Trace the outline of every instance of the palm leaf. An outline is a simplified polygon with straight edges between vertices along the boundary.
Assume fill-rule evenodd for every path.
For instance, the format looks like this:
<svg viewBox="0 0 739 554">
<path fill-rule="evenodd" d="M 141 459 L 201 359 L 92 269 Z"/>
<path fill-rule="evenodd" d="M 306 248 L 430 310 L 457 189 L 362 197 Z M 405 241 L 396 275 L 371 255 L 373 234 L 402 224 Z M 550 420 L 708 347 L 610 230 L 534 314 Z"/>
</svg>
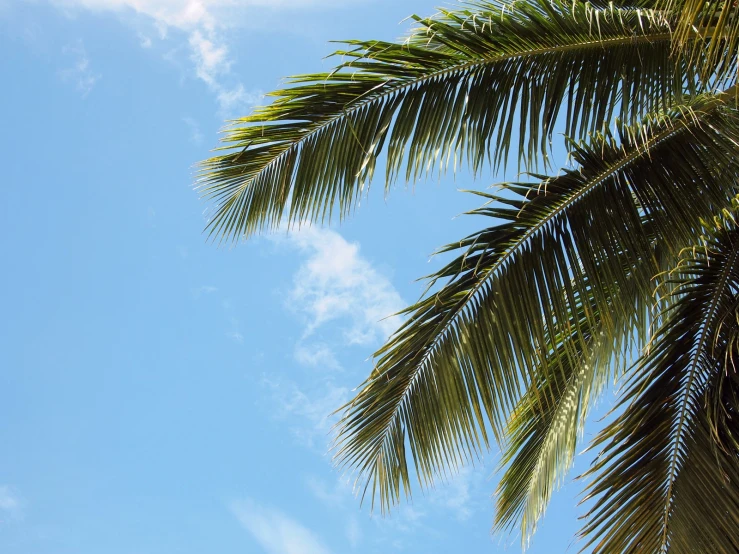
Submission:
<svg viewBox="0 0 739 554">
<path fill-rule="evenodd" d="M 736 552 L 735 526 L 730 522 L 736 518 L 739 495 L 736 478 L 739 467 L 736 456 L 716 456 L 718 450 L 705 447 L 712 442 L 704 399 L 716 379 L 723 380 L 727 325 L 720 325 L 727 314 L 733 316 L 739 290 L 739 232 L 731 230 L 709 239 L 704 247 L 688 250 L 684 260 L 667 281 L 674 287 L 669 308 L 660 315 L 661 324 L 655 333 L 648 351 L 638 363 L 622 400 L 623 413 L 597 437 L 596 444 L 605 444 L 605 448 L 587 475 L 598 477 L 589 487 L 589 498 L 595 499 L 583 532 L 595 552 Z M 712 494 L 722 490 L 725 498 L 717 501 Z M 724 515 L 719 521 L 711 519 L 717 512 Z M 697 528 L 703 532 L 690 534 Z"/>
<path fill-rule="evenodd" d="M 575 452 L 591 405 L 608 383 L 622 375 L 625 362 L 634 350 L 645 344 L 650 321 L 650 298 L 643 294 L 643 288 L 631 282 L 619 293 L 618 302 L 632 306 L 630 313 L 616 312 L 627 317 L 623 321 L 615 321 L 615 328 L 611 331 L 596 328 L 596 332 L 579 340 L 572 336 L 554 337 L 548 358 L 515 409 L 505 432 L 506 438 L 500 468 L 505 470 L 498 485 L 495 528 L 499 530 L 508 529 L 518 522 L 524 546 L 533 533 L 554 491 L 559 485 L 574 461 Z M 584 347 L 574 365 L 562 354 L 569 343 Z M 584 315 L 587 310 L 581 309 L 577 316 L 581 320 L 571 325 L 573 332 L 588 327 Z M 597 308 L 590 298 L 589 309 L 598 316 Z M 563 371 L 548 371 L 543 368 L 560 366 Z M 563 357 L 563 362 L 558 364 L 553 359 Z M 663 266 L 670 260 L 662 260 L 658 265 Z M 640 276 L 644 273 L 638 270 L 633 274 Z M 664 258 L 655 252 L 655 258 Z"/>
<path fill-rule="evenodd" d="M 487 160 L 497 165 L 505 160 L 516 136 L 520 163 L 527 167 L 545 153 L 557 117 L 563 116 L 569 136 L 581 137 L 611 121 L 616 109 L 622 121 L 635 121 L 645 111 L 662 109 L 695 85 L 691 66 L 670 55 L 671 23 L 660 11 L 614 7 L 598 9 L 583 1 L 535 0 L 526 3 L 480 2 L 468 9 L 445 11 L 435 19 L 415 18 L 419 28 L 402 44 L 374 41 L 349 41 L 338 54 L 347 60 L 333 72 L 295 77 L 290 88 L 273 92 L 274 102 L 235 122 L 225 131 L 223 153 L 201 163 L 197 184 L 203 196 L 215 205 L 208 227 L 210 236 L 235 239 L 279 224 L 285 215 L 290 223 L 329 219 L 334 209 L 345 217 L 356 205 L 372 179 L 380 152 L 387 150 L 386 188 L 403 172 L 406 180 L 416 180 L 434 167 L 444 168 L 465 160 L 476 174 Z"/>
<path fill-rule="evenodd" d="M 451 247 L 464 253 L 433 277 L 447 282 L 407 310 L 408 320 L 378 353 L 376 369 L 346 410 L 338 440 L 338 462 L 354 470 L 360 483 L 378 497 L 383 510 L 390 507 L 410 485 L 406 439 L 417 477 L 426 486 L 440 473 L 452 471 L 488 446 L 488 424 L 500 442 L 507 419 L 522 394 L 541 371 L 563 370 L 564 362 L 577 366 L 584 345 L 568 344 L 551 368 L 542 365 L 551 347 L 548 337 L 572 336 L 571 315 L 579 312 L 578 298 L 592 298 L 596 310 L 583 312 L 587 325 L 574 336 L 582 338 L 596 331 L 606 333 L 606 340 L 616 340 L 616 321 L 624 321 L 634 308 L 618 300 L 627 283 L 634 282 L 645 296 L 651 293 L 650 279 L 657 273 L 652 244 L 641 220 L 646 216 L 659 240 L 659 247 L 675 253 L 698 237 L 701 217 L 706 219 L 730 204 L 737 188 L 726 178 L 739 175 L 737 114 L 714 97 L 651 118 L 638 128 L 625 127 L 619 142 L 608 135 L 597 135 L 589 145 L 574 146 L 573 156 L 579 168 L 536 183 L 507 185 L 508 197 L 487 195 L 496 203 L 475 212 L 503 221 Z"/>
</svg>

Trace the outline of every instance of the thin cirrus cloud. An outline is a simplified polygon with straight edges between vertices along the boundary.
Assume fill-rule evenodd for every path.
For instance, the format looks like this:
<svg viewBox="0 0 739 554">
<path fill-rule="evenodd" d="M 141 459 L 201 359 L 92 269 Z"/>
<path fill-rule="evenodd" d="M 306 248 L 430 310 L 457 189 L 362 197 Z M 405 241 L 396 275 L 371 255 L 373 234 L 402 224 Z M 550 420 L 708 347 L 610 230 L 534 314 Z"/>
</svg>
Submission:
<svg viewBox="0 0 739 554">
<path fill-rule="evenodd" d="M 186 33 L 188 47 L 196 75 L 215 96 L 222 115 L 230 115 L 237 111 L 246 109 L 259 102 L 261 95 L 256 91 L 249 91 L 230 74 L 233 59 L 222 33 L 228 19 L 226 13 L 250 4 L 250 2 L 235 2 L 223 0 L 49 0 L 55 5 L 66 10 L 83 9 L 98 12 L 134 13 L 148 18 L 155 24 L 160 39 L 167 38 L 170 28 Z M 138 30 L 137 35 L 142 48 L 151 48 L 153 41 L 152 37 Z"/>
<path fill-rule="evenodd" d="M 252 107 L 261 101 L 262 95 L 260 91 L 247 89 L 231 73 L 231 67 L 234 61 L 224 35 L 224 30 L 249 17 L 249 10 L 255 8 L 274 10 L 316 9 L 346 4 L 337 0 L 48 0 L 53 4 L 65 10 L 82 9 L 100 12 L 132 12 L 150 19 L 157 29 L 158 39 L 167 38 L 170 28 L 186 33 L 187 45 L 196 75 L 215 96 L 221 116 L 229 116 Z M 138 30 L 137 35 L 142 48 L 151 48 L 154 38 Z"/>
<path fill-rule="evenodd" d="M 338 354 L 353 346 L 374 348 L 397 328 L 399 319 L 391 316 L 404 306 L 402 298 L 389 279 L 360 254 L 360 245 L 348 241 L 335 231 L 307 226 L 291 232 L 270 237 L 279 246 L 298 251 L 301 261 L 293 276 L 291 287 L 285 294 L 287 309 L 298 317 L 302 327 L 300 337 L 293 351 L 293 360 L 311 372 L 310 379 L 287 378 L 273 372 L 263 378 L 261 383 L 271 404 L 270 412 L 278 419 L 283 420 L 298 443 L 324 453 L 333 438 L 332 428 L 339 416 L 334 412 L 351 398 L 351 390 L 361 379 L 355 371 L 343 371 Z"/>
<path fill-rule="evenodd" d="M 73 43 L 67 45 L 63 48 L 62 52 L 67 60 L 67 66 L 58 73 L 63 81 L 73 84 L 83 99 L 87 97 L 102 76 L 92 69 L 91 62 L 84 45 L 81 39 Z"/>
<path fill-rule="evenodd" d="M 306 317 L 305 336 L 309 336 L 323 325 L 332 321 L 342 320 L 344 329 L 344 340 L 346 344 L 370 345 L 386 339 L 398 326 L 400 320 L 394 315 L 404 307 L 403 300 L 388 278 L 377 270 L 368 260 L 361 256 L 359 244 L 348 241 L 335 231 L 312 227 L 308 227 L 289 233 L 286 240 L 292 246 L 296 248 L 306 257 L 294 277 L 292 289 L 289 294 L 290 306 Z"/>
<path fill-rule="evenodd" d="M 0 521 L 8 518 L 13 519 L 17 519 L 21 517 L 21 503 L 17 495 L 9 485 L 0 485 L 0 515 L 5 517 L 0 517 Z"/>
<path fill-rule="evenodd" d="M 199 125 L 197 121 L 191 117 L 187 116 L 182 118 L 183 123 L 186 125 L 190 133 L 190 140 L 193 144 L 198 145 L 202 144 L 204 138 Z"/>
<path fill-rule="evenodd" d="M 331 554 L 331 552 L 323 543 L 315 533 L 277 509 L 260 505 L 251 500 L 232 502 L 231 511 L 240 523 L 260 546 L 266 554 Z"/>
<path fill-rule="evenodd" d="M 341 366 L 338 361 L 334 352 L 328 345 L 321 343 L 312 343 L 304 344 L 300 343 L 295 349 L 294 356 L 296 361 L 304 366 L 328 370 L 340 370 Z"/>
<path fill-rule="evenodd" d="M 267 393 L 271 404 L 270 412 L 275 418 L 286 422 L 290 432 L 298 444 L 325 453 L 331 443 L 332 435 L 331 430 L 338 417 L 333 413 L 348 401 L 350 394 L 350 389 L 331 380 L 322 380 L 307 387 L 302 387 L 292 380 L 279 377 L 268 377 L 264 376 L 261 384 Z"/>
</svg>

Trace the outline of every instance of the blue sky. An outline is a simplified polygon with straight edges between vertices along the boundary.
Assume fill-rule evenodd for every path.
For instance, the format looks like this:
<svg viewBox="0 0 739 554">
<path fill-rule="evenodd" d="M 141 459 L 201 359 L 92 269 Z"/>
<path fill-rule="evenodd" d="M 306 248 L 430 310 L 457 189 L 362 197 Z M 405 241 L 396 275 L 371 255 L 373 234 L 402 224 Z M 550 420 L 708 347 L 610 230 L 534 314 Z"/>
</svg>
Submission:
<svg viewBox="0 0 739 554">
<path fill-rule="evenodd" d="M 423 287 L 414 280 L 439 265 L 428 254 L 476 228 L 476 220 L 456 216 L 479 202 L 457 188 L 486 187 L 503 176 L 472 181 L 464 173 L 395 190 L 384 200 L 378 183 L 355 216 L 339 225 L 253 239 L 235 248 L 217 248 L 202 233 L 208 210 L 192 189 L 193 167 L 216 143 L 223 119 L 246 113 L 287 75 L 331 68 L 329 39 L 399 37 L 407 31 L 406 15 L 433 13 L 434 4 L 424 0 L 210 0 L 0 0 L 0 106 L 0 150 L 3 162 L 4 199 L 0 205 L 0 298 L 5 316 L 0 323 L 0 553 L 9 554 L 203 554 L 324 554 L 392 552 L 521 552 L 519 538 L 492 535 L 495 451 L 481 463 L 382 518 L 359 506 L 348 483 L 330 466 L 330 412 L 341 405 L 372 368 L 368 358 L 394 326 L 383 317 L 417 298 Z M 576 551 L 578 485 L 569 478 L 551 506 L 528 553 Z"/>
</svg>

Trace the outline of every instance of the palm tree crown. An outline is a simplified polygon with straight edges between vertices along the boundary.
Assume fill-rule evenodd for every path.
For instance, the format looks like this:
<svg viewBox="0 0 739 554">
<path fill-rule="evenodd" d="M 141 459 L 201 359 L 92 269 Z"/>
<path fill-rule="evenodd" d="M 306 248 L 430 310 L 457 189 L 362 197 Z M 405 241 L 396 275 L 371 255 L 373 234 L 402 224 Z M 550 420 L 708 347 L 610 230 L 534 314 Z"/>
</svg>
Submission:
<svg viewBox="0 0 739 554">
<path fill-rule="evenodd" d="M 280 224 L 323 221 L 350 214 L 371 183 L 380 155 L 386 152 L 385 187 L 465 163 L 477 175 L 490 163 L 496 170 L 512 156 L 528 171 L 547 166 L 554 128 L 563 128 L 572 165 L 551 176 L 529 173 L 528 181 L 503 184 L 501 193 L 477 192 L 486 203 L 473 213 L 483 218 L 482 230 L 443 249 L 453 260 L 429 278 L 429 291 L 405 312 L 405 322 L 376 354 L 374 370 L 342 413 L 336 444 L 336 462 L 354 473 L 361 490 L 385 511 L 410 492 L 413 479 L 425 486 L 497 444 L 503 452 L 495 525 L 500 530 L 519 526 L 524 539 L 530 535 L 571 462 L 593 400 L 613 381 L 623 385 L 614 418 L 593 441 L 600 451 L 587 475 L 589 509 L 582 532 L 584 548 L 597 552 L 739 552 L 739 382 L 733 360 L 739 344 L 739 227 L 735 220 L 739 190 L 739 114 L 736 91 L 739 14 L 734 2 L 694 0 L 631 0 L 587 3 L 580 0 L 475 1 L 430 18 L 413 17 L 417 26 L 404 42 L 350 41 L 337 53 L 345 60 L 332 72 L 294 77 L 289 87 L 272 93 L 273 102 L 228 126 L 220 153 L 202 163 L 197 186 L 215 206 L 208 233 L 221 240 L 236 240 Z"/>
</svg>

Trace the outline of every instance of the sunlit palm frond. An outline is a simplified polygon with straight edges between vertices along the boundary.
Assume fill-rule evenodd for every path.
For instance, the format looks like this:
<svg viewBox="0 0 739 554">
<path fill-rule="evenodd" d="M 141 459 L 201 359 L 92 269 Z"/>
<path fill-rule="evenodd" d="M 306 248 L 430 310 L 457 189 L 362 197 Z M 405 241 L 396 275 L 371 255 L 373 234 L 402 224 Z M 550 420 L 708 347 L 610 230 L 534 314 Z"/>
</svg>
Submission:
<svg viewBox="0 0 739 554">
<path fill-rule="evenodd" d="M 495 528 L 500 530 L 510 529 L 519 523 L 521 538 L 525 545 L 535 531 L 537 522 L 542 517 L 553 492 L 557 489 L 573 463 L 577 446 L 590 408 L 606 385 L 622 375 L 627 360 L 646 343 L 650 322 L 651 298 L 643 294 L 643 287 L 630 281 L 619 293 L 618 303 L 633 306 L 630 312 L 615 312 L 624 318 L 607 318 L 615 324 L 612 330 L 595 328 L 593 333 L 579 340 L 572 336 L 554 337 L 548 358 L 512 414 L 505 433 L 506 437 L 500 468 L 504 471 L 498 484 L 495 523 Z M 591 300 L 585 310 L 583 305 L 570 326 L 572 334 L 588 328 L 584 315 L 588 309 L 598 317 L 597 307 Z M 582 349 L 574 365 L 571 357 L 563 356 L 566 347 L 573 344 Z M 670 262 L 655 252 L 660 267 Z M 643 276 L 643 271 L 634 271 L 633 276 Z M 554 362 L 552 358 L 564 358 L 561 363 Z M 547 369 L 554 366 L 559 367 L 558 372 Z"/>
<path fill-rule="evenodd" d="M 215 206 L 207 230 L 213 236 L 233 240 L 279 224 L 285 215 L 291 223 L 328 219 L 335 210 L 343 217 L 353 209 L 371 182 L 380 153 L 387 151 L 386 188 L 403 172 L 405 180 L 415 180 L 432 169 L 465 162 L 477 173 L 488 160 L 495 164 L 507 159 L 510 147 L 517 146 L 520 162 L 527 166 L 545 152 L 557 118 L 563 116 L 568 134 L 577 137 L 601 128 L 617 114 L 623 121 L 635 121 L 648 111 L 662 109 L 696 85 L 690 65 L 671 55 L 671 21 L 662 11 L 609 7 L 599 10 L 582 1 L 534 0 L 522 3 L 480 2 L 464 10 L 444 11 L 434 19 L 416 18 L 418 29 L 402 44 L 374 41 L 349 41 L 339 54 L 346 59 L 334 72 L 294 77 L 291 87 L 272 93 L 273 103 L 233 123 L 225 130 L 223 153 L 201 163 L 197 184 L 203 196 Z"/>
<path fill-rule="evenodd" d="M 726 375 L 725 354 L 729 345 L 739 288 L 739 230 L 721 231 L 693 250 L 687 250 L 681 263 L 665 282 L 672 287 L 669 307 L 659 315 L 660 325 L 652 338 L 650 347 L 638 363 L 621 402 L 622 414 L 597 437 L 596 444 L 606 445 L 588 474 L 596 480 L 588 487 L 594 502 L 583 531 L 593 552 L 669 552 L 679 554 L 691 552 L 735 552 L 739 497 L 739 461 L 735 450 L 720 452 L 712 437 L 707 399 L 718 383 L 727 382 L 731 391 L 735 390 L 734 379 Z M 713 401 L 725 405 L 731 395 L 720 394 Z M 729 432 L 736 438 L 737 428 L 735 422 Z"/>
<path fill-rule="evenodd" d="M 739 8 L 734 0 L 662 0 L 655 3 L 660 7 L 678 15 L 675 29 L 675 50 L 689 53 L 705 80 L 730 80 L 735 82 L 737 77 L 737 55 L 739 48 Z"/>
<path fill-rule="evenodd" d="M 609 341 L 616 341 L 621 328 L 613 322 L 628 320 L 635 307 L 619 296 L 629 282 L 636 284 L 641 295 L 652 294 L 650 280 L 659 271 L 653 257 L 654 245 L 642 222 L 646 217 L 661 249 L 675 254 L 699 236 L 701 222 L 732 203 L 739 174 L 739 117 L 713 96 L 647 119 L 641 127 L 624 127 L 619 141 L 609 135 L 596 135 L 590 144 L 572 147 L 577 168 L 534 184 L 507 184 L 507 196 L 486 195 L 494 203 L 475 212 L 503 221 L 449 248 L 465 252 L 434 276 L 434 280 L 449 280 L 407 310 L 408 320 L 378 353 L 376 368 L 345 412 L 338 441 L 338 461 L 358 474 L 359 485 L 370 488 L 373 500 L 377 494 L 384 510 L 410 489 L 409 457 L 422 486 L 432 483 L 435 475 L 454 469 L 488 445 L 488 424 L 500 442 L 508 419 L 525 389 L 544 371 L 565 371 L 567 364 L 576 367 L 587 344 L 567 344 L 550 368 L 544 365 L 553 346 L 548 337 L 573 336 L 569 321 L 584 305 L 577 299 L 592 298 L 594 310 L 583 310 L 583 328 L 574 336 L 580 340 L 599 332 Z"/>
</svg>

